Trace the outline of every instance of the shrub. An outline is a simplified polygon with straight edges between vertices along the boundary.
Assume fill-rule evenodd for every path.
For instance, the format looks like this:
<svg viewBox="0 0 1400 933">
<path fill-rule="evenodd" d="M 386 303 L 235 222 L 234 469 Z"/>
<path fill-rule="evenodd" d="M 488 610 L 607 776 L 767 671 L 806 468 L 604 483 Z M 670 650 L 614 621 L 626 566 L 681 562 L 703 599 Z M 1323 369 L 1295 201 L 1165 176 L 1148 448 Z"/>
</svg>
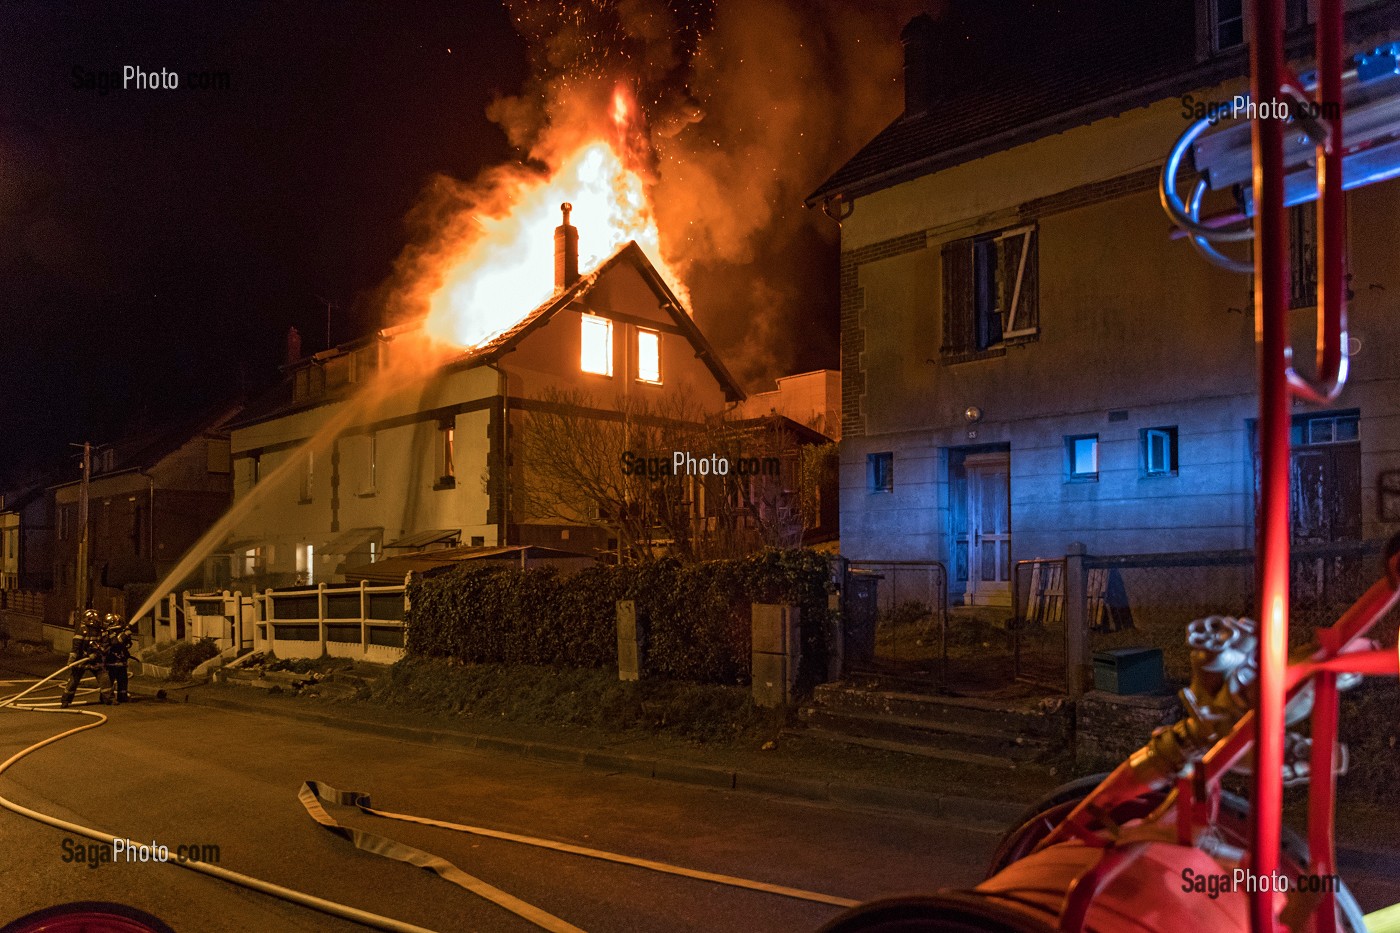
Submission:
<svg viewBox="0 0 1400 933">
<path fill-rule="evenodd" d="M 811 684 L 826 667 L 827 559 L 812 551 L 768 551 L 742 559 L 685 564 L 669 559 L 636 566 L 595 566 L 564 577 L 555 568 L 513 569 L 493 567 L 466 567 L 410 585 L 406 649 L 412 655 L 450 659 L 465 663 L 500 663 L 608 669 L 616 664 L 616 602 L 634 600 L 640 629 L 645 633 L 644 676 L 705 683 L 746 684 L 750 677 L 751 633 L 749 607 L 752 602 L 788 602 L 800 608 L 802 624 L 803 680 Z"/>
<path fill-rule="evenodd" d="M 218 655 L 219 651 L 215 640 L 211 637 L 204 637 L 195 642 L 181 642 L 175 646 L 169 679 L 177 681 L 187 680 L 199 664 Z"/>
</svg>

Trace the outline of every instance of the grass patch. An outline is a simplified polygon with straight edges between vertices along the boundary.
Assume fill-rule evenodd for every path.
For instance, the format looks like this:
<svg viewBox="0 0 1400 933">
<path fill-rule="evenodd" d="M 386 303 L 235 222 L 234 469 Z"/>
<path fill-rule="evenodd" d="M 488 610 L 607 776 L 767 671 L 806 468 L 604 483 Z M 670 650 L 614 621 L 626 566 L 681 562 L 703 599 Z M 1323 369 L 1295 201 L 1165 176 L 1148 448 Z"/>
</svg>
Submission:
<svg viewBox="0 0 1400 933">
<path fill-rule="evenodd" d="M 420 710 L 426 713 L 549 725 L 580 726 L 611 731 L 669 735 L 706 743 L 748 741 L 775 734 L 785 721 L 785 712 L 764 710 L 753 704 L 749 689 L 658 680 L 624 683 L 611 672 L 499 664 L 459 664 L 442 660 L 409 657 L 393 665 L 368 691 L 368 702 Z"/>
</svg>

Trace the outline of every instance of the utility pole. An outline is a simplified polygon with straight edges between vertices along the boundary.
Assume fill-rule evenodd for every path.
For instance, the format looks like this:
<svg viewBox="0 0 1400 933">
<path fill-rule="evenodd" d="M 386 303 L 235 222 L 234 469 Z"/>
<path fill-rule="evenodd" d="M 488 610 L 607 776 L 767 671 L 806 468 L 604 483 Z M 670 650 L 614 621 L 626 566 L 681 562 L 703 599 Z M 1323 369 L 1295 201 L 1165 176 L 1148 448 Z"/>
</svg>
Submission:
<svg viewBox="0 0 1400 933">
<path fill-rule="evenodd" d="M 89 575 L 89 484 L 91 468 L 91 442 L 84 442 L 81 481 L 79 492 L 78 513 L 78 522 L 80 530 L 77 561 L 76 602 L 79 615 L 87 608 Z"/>
<path fill-rule="evenodd" d="M 317 296 L 318 301 L 326 306 L 326 349 L 330 349 L 333 346 L 331 342 L 332 332 L 332 314 L 333 310 L 339 310 L 338 306 L 339 302 L 336 299 Z"/>
</svg>

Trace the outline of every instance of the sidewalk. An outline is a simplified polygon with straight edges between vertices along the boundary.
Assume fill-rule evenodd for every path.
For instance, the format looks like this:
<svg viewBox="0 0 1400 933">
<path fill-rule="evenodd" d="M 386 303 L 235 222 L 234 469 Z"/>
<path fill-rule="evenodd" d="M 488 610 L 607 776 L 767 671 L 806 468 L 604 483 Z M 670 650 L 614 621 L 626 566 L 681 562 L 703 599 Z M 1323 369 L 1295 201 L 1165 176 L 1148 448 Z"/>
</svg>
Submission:
<svg viewBox="0 0 1400 933">
<path fill-rule="evenodd" d="M 951 772 L 948 763 L 788 737 L 770 751 L 721 745 L 699 745 L 649 734 L 618 734 L 574 727 L 539 726 L 503 721 L 467 720 L 353 701 L 324 701 L 232 685 L 172 685 L 142 677 L 132 677 L 131 692 L 136 698 L 186 702 L 237 712 L 281 716 L 411 742 L 510 754 L 651 778 L 842 805 L 904 811 L 939 820 L 976 825 L 991 832 L 1009 828 L 1031 803 L 1061 780 L 1042 773 L 1016 775 L 993 794 L 968 795 L 968 787 L 986 790 L 986 780 L 972 780 L 975 775 Z M 965 766 L 952 766 L 952 772 L 966 772 Z"/>
<path fill-rule="evenodd" d="M 326 700 L 273 693 L 255 688 L 212 684 L 177 684 L 133 676 L 130 692 L 141 701 L 188 702 L 241 713 L 280 716 L 402 741 L 455 746 L 707 786 L 812 801 L 907 812 L 995 831 L 1008 830 L 1031 803 L 1076 775 L 1048 773 L 1034 768 L 992 772 L 972 766 L 786 736 L 772 749 L 693 743 L 663 736 L 438 715 L 366 702 Z M 1345 850 L 1394 858 L 1395 816 L 1387 809 L 1341 805 L 1338 814 L 1338 835 Z M 46 675 L 64 663 L 62 656 L 16 656 L 0 655 L 0 678 Z M 1300 800 L 1288 808 L 1296 823 L 1302 810 Z"/>
</svg>

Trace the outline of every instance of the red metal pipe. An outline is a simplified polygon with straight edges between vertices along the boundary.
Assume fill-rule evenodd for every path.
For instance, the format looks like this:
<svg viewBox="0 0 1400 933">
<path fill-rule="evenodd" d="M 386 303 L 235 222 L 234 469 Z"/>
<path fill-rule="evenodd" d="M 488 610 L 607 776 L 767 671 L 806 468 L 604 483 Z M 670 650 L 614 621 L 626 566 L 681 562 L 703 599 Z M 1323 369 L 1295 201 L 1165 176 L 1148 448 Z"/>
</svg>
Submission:
<svg viewBox="0 0 1400 933">
<path fill-rule="evenodd" d="M 1289 297 L 1288 233 L 1284 209 L 1283 121 L 1257 117 L 1252 121 L 1253 187 L 1257 208 L 1254 224 L 1255 302 L 1261 337 L 1259 444 L 1261 491 L 1256 540 L 1259 605 L 1259 696 L 1255 718 L 1254 766 L 1250 842 L 1250 867 L 1258 876 L 1272 876 L 1279 868 L 1281 823 L 1285 688 L 1287 660 L 1289 581 L 1289 468 L 1290 410 L 1287 321 Z M 1283 48 L 1284 18 L 1279 0 L 1252 0 L 1253 28 L 1251 51 L 1251 98 L 1262 106 L 1281 100 L 1287 71 Z M 1250 923 L 1254 933 L 1274 933 L 1278 929 L 1272 896 L 1262 886 L 1250 895 Z"/>
<path fill-rule="evenodd" d="M 1316 403 L 1331 402 L 1340 392 L 1347 378 L 1345 250 L 1346 205 L 1342 182 L 1343 150 L 1342 78 L 1343 64 L 1343 21 L 1342 0 L 1321 0 L 1315 36 L 1317 80 L 1314 98 L 1319 105 L 1318 113 L 1333 113 L 1328 105 L 1335 106 L 1335 116 L 1324 121 L 1329 131 L 1325 142 L 1317 148 L 1318 310 L 1318 331 L 1315 376 L 1310 381 L 1289 370 L 1289 383 L 1295 395 Z"/>
<path fill-rule="evenodd" d="M 1313 662 L 1300 668 L 1304 676 L 1311 672 L 1317 672 L 1320 677 L 1322 673 L 1354 673 L 1371 676 L 1396 676 L 1400 671 L 1400 662 L 1395 651 L 1388 649 L 1375 649 L 1365 651 L 1349 652 L 1334 658 Z"/>
<path fill-rule="evenodd" d="M 1334 835 L 1335 765 L 1338 724 L 1337 674 L 1324 670 L 1314 677 L 1315 698 L 1311 716 L 1313 744 L 1311 748 L 1308 828 L 1310 871 L 1317 876 L 1333 875 L 1335 866 Z M 1313 933 L 1337 933 L 1335 895 L 1329 888 L 1321 897 L 1314 911 Z"/>
<path fill-rule="evenodd" d="M 1341 653 L 1345 647 L 1364 635 L 1400 601 L 1400 550 L 1388 558 L 1385 577 L 1375 583 L 1332 625 L 1318 632 L 1320 646 L 1308 663 L 1290 665 L 1287 676 L 1287 695 L 1291 698 L 1318 665 L 1335 666 L 1341 671 L 1355 670 L 1359 673 L 1394 674 L 1400 666 L 1400 659 L 1386 651 Z M 1073 837 L 1101 845 L 1106 843 L 1083 826 L 1092 817 L 1158 787 L 1143 780 L 1129 762 L 1122 763 L 1036 847 L 1036 851 Z M 1202 756 L 1198 780 L 1208 788 L 1217 789 L 1221 777 L 1232 768 L 1249 749 L 1254 733 L 1255 714 L 1251 711 L 1241 718 L 1230 734 Z"/>
</svg>

